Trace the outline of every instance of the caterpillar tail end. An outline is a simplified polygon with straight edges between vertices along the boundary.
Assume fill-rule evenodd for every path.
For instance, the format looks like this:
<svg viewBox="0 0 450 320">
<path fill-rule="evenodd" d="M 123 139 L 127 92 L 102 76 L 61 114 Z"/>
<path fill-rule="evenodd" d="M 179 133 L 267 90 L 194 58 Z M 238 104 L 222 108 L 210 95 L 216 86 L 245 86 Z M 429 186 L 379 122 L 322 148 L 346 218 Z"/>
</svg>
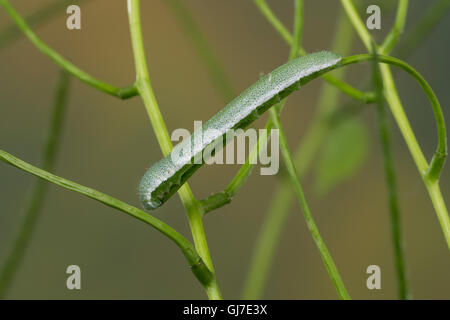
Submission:
<svg viewBox="0 0 450 320">
<path fill-rule="evenodd" d="M 141 195 L 140 199 L 143 206 L 146 210 L 154 210 L 156 209 L 162 205 L 162 202 L 159 200 L 152 199 L 151 196 L 147 195 Z"/>
</svg>

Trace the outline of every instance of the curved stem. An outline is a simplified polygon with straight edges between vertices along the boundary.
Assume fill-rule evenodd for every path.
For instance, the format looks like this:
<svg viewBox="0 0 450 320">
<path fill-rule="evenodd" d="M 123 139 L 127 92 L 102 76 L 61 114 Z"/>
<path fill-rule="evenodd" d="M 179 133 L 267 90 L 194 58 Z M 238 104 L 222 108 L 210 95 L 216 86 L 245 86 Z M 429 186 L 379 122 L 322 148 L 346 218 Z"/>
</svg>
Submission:
<svg viewBox="0 0 450 320">
<path fill-rule="evenodd" d="M 440 192 L 439 184 L 438 180 L 430 180 L 427 176 L 427 171 L 429 167 L 415 137 L 403 108 L 394 83 L 391 71 L 387 65 L 381 65 L 381 69 L 385 90 L 385 96 L 390 105 L 391 111 L 395 118 L 409 149 L 427 189 L 445 237 L 448 246 L 450 249 L 450 221 L 445 203 Z"/>
<path fill-rule="evenodd" d="M 378 58 L 380 62 L 398 67 L 402 69 L 409 74 L 416 80 L 423 90 L 430 102 L 432 107 L 436 122 L 438 134 L 438 146 L 430 166 L 428 166 L 424 157 L 420 156 L 421 152 L 416 153 L 418 166 L 421 173 L 426 175 L 426 177 L 432 181 L 437 181 L 442 170 L 447 154 L 447 138 L 445 120 L 443 115 L 441 106 L 433 90 L 424 78 L 411 66 L 405 62 L 399 59 L 383 55 L 379 55 Z M 341 63 L 344 66 L 350 64 L 371 60 L 372 56 L 368 54 L 362 54 L 344 58 Z M 420 148 L 417 144 L 417 148 L 420 152 Z"/>
<path fill-rule="evenodd" d="M 172 240 L 181 250 L 188 261 L 194 273 L 202 284 L 207 284 L 211 283 L 213 276 L 208 270 L 203 261 L 191 243 L 179 233 L 171 227 L 160 220 L 152 216 L 146 212 L 105 194 L 93 189 L 76 183 L 61 177 L 52 174 L 23 161 L 0 149 L 0 160 L 20 169 L 64 188 L 81 194 L 125 213 L 151 226 Z"/>
<path fill-rule="evenodd" d="M 131 37 L 137 76 L 136 85 L 144 103 L 158 141 L 162 150 L 164 155 L 168 155 L 172 149 L 172 144 L 166 127 L 158 106 L 150 81 L 146 60 L 141 27 L 140 14 L 140 0 L 128 0 L 128 11 Z M 180 188 L 178 192 L 184 207 L 186 209 L 194 241 L 197 250 L 200 256 L 204 261 L 209 270 L 213 275 L 213 280 L 204 287 L 210 299 L 221 299 L 221 294 L 214 274 L 214 270 L 207 243 L 202 220 L 202 209 L 198 202 L 193 195 L 189 185 L 186 183 Z"/>
<path fill-rule="evenodd" d="M 0 0 L 0 5 L 3 6 L 6 11 L 26 36 L 41 52 L 47 56 L 63 69 L 76 78 L 101 91 L 110 95 L 123 99 L 130 98 L 138 94 L 136 87 L 134 85 L 124 88 L 119 88 L 98 80 L 80 69 L 48 46 L 41 40 L 35 34 L 24 20 L 18 13 L 9 3 L 7 0 Z"/>
<path fill-rule="evenodd" d="M 65 12 L 65 8 L 74 2 L 71 0 L 55 0 L 50 3 L 43 6 L 25 18 L 30 27 L 37 27 L 46 22 L 51 18 L 62 12 Z M 0 32 L 0 51 L 5 48 L 11 44 L 21 36 L 21 30 L 14 23 Z M 86 0 L 78 0 L 76 4 L 80 4 Z"/>
<path fill-rule="evenodd" d="M 34 229 L 45 198 L 47 193 L 48 185 L 45 181 L 39 179 L 35 183 L 22 220 L 13 242 L 10 248 L 4 264 L 0 270 L 0 299 L 5 296 L 29 244 Z M 42 158 L 41 162 L 44 170 L 49 171 L 53 170 L 59 147 L 67 106 L 67 97 L 69 82 L 69 76 L 65 71 L 61 71 L 56 88 L 52 110 L 48 136 L 43 149 Z"/>
</svg>

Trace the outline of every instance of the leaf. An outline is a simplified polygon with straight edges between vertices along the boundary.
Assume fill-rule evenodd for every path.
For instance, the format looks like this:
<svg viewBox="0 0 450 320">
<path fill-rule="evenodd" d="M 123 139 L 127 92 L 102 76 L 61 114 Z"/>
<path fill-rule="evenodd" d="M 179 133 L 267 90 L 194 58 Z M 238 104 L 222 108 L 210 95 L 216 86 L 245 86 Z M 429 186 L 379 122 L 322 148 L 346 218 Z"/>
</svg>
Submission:
<svg viewBox="0 0 450 320">
<path fill-rule="evenodd" d="M 367 129 L 364 124 L 360 119 L 354 118 L 342 122 L 333 129 L 322 150 L 320 159 L 315 169 L 315 189 L 319 194 L 324 194 L 330 191 L 333 187 L 355 175 L 362 166 L 368 155 L 368 144 L 369 142 Z"/>
</svg>

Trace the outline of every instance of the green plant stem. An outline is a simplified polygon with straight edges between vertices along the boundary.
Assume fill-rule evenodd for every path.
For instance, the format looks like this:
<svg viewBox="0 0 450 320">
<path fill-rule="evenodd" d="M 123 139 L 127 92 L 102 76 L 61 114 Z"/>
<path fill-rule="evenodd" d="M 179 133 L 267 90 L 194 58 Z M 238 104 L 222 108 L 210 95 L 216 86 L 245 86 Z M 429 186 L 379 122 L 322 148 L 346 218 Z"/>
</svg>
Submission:
<svg viewBox="0 0 450 320">
<path fill-rule="evenodd" d="M 394 260 L 397 276 L 397 289 L 399 299 L 404 300 L 409 299 L 409 294 L 407 276 L 406 265 L 403 247 L 403 238 L 401 229 L 400 212 L 398 200 L 396 177 L 390 137 L 391 135 L 384 103 L 383 88 L 383 82 L 381 78 L 376 51 L 374 51 L 373 72 L 373 82 L 376 90 L 377 100 L 377 121 L 381 147 L 382 151 L 386 185 L 388 195 L 388 199 L 391 225 L 391 233 L 394 255 Z"/>
<path fill-rule="evenodd" d="M 0 271 L 0 299 L 6 295 L 28 246 L 37 221 L 42 208 L 45 197 L 47 193 L 48 185 L 44 180 L 37 180 L 34 185 L 21 222 L 4 263 Z M 44 170 L 50 171 L 53 170 L 61 138 L 66 110 L 69 81 L 69 76 L 65 71 L 61 71 L 58 81 L 55 93 L 51 116 L 48 136 L 43 148 L 41 163 Z"/>
<path fill-rule="evenodd" d="M 396 89 L 394 81 L 390 70 L 386 65 L 382 65 L 381 68 L 383 80 L 385 88 L 385 96 L 390 105 L 391 110 L 406 142 L 426 187 L 441 225 L 447 244 L 450 250 L 450 222 L 447 209 L 443 198 L 440 191 L 439 182 L 437 179 L 430 179 L 428 173 L 429 167 L 418 144 L 405 113 Z M 442 159 L 438 161 L 443 165 L 444 163 L 444 153 L 433 159 Z M 434 165 L 434 168 L 438 168 L 440 165 Z"/>
<path fill-rule="evenodd" d="M 393 27 L 386 37 L 380 48 L 381 52 L 387 54 L 392 51 L 395 46 L 403 33 L 407 15 L 408 10 L 409 0 L 399 0 L 395 22 Z"/>
<path fill-rule="evenodd" d="M 182 31 L 188 36 L 201 60 L 204 65 L 217 89 L 224 101 L 228 102 L 235 97 L 235 91 L 220 62 L 203 32 L 196 22 L 186 5 L 180 0 L 167 0 L 163 2 L 171 9 L 175 16 L 182 26 Z"/>
<path fill-rule="evenodd" d="M 411 151 L 418 167 L 423 176 L 432 182 L 437 182 L 443 168 L 447 154 L 447 139 L 445 121 L 440 104 L 433 90 L 423 77 L 412 67 L 408 64 L 399 59 L 383 55 L 378 56 L 380 62 L 384 63 L 381 67 L 382 72 L 385 71 L 383 77 L 386 94 L 388 101 L 393 101 L 397 100 L 394 116 L 399 116 L 399 109 L 401 107 L 404 117 L 400 117 L 396 120 L 401 120 L 401 129 L 405 129 L 404 135 L 408 136 L 405 139 L 410 147 L 414 152 Z M 431 103 L 436 122 L 438 134 L 438 146 L 429 166 L 424 157 L 411 129 L 407 129 L 406 123 L 409 124 L 401 106 L 398 96 L 395 89 L 390 68 L 386 73 L 387 64 L 401 68 L 415 79 L 421 87 Z M 370 60 L 371 56 L 367 54 L 362 54 L 344 58 L 341 62 L 342 67 L 346 65 Z"/>
<path fill-rule="evenodd" d="M 423 156 L 417 143 L 415 147 L 421 152 L 416 152 L 412 155 L 417 157 L 417 161 L 420 171 L 425 170 L 425 176 L 432 181 L 437 181 L 439 177 L 443 167 L 447 153 L 447 138 L 445 120 L 443 115 L 441 106 L 433 90 L 427 82 L 415 69 L 405 62 L 399 59 L 383 55 L 379 55 L 378 58 L 380 62 L 384 63 L 381 67 L 387 67 L 387 64 L 401 68 L 415 79 L 421 87 L 431 104 L 436 121 L 438 136 L 438 145 L 434 156 L 429 166 Z M 371 60 L 371 55 L 367 54 L 362 54 L 344 58 L 341 63 L 344 66 L 350 64 Z M 392 82 L 386 80 L 383 82 Z M 414 135 L 411 130 L 410 134 Z"/>
<path fill-rule="evenodd" d="M 255 4 L 260 11 L 268 21 L 275 29 L 279 33 L 283 39 L 288 45 L 292 45 L 293 40 L 294 38 L 283 24 L 274 14 L 265 1 L 266 0 L 254 0 Z M 329 74 L 324 74 L 322 78 L 339 89 L 344 93 L 353 98 L 367 103 L 371 103 L 374 101 L 374 97 L 373 93 L 369 93 L 363 92 L 336 78 Z M 299 47 L 299 55 L 305 55 L 308 53 L 301 47 Z"/>
<path fill-rule="evenodd" d="M 297 174 L 295 166 L 290 153 L 286 137 L 280 121 L 279 116 L 276 110 L 273 107 L 270 111 L 271 118 L 274 124 L 274 128 L 279 129 L 280 147 L 282 156 L 288 173 L 293 187 L 297 196 L 298 200 L 308 228 L 318 249 L 326 268 L 340 298 L 346 300 L 351 299 L 340 276 L 335 264 L 323 240 L 315 223 L 308 205 Z"/>
<path fill-rule="evenodd" d="M 303 36 L 303 30 L 304 18 L 303 20 L 304 12 L 304 0 L 295 0 L 294 3 L 295 8 L 294 17 L 294 21 L 293 34 L 289 56 L 289 61 L 295 58 L 299 55 L 298 53 L 301 47 L 302 40 Z"/>
<path fill-rule="evenodd" d="M 394 50 L 396 56 L 403 57 L 409 55 L 414 52 L 417 47 L 426 40 L 429 35 L 437 26 L 445 16 L 449 13 L 450 9 L 450 0 L 436 0 L 432 5 L 421 18 L 417 24 L 412 28 L 410 32 L 406 33 L 399 46 Z"/>
<path fill-rule="evenodd" d="M 289 177 L 283 177 L 272 198 L 257 239 L 251 260 L 243 290 L 243 299 L 261 299 L 266 284 L 270 267 L 274 257 L 275 250 L 279 240 L 294 197 L 294 193 L 290 182 Z M 294 163 L 300 178 L 302 178 L 318 150 L 325 139 L 330 128 L 328 121 L 329 115 L 336 109 L 340 92 L 336 87 L 328 85 L 324 83 L 318 104 L 318 109 L 315 117 L 305 136 L 303 137 L 294 157 Z M 341 11 L 338 20 L 336 28 L 336 32 L 332 51 L 346 53 L 350 48 L 354 38 L 353 28 L 346 18 L 345 13 Z M 335 76 L 339 78 L 343 78 L 345 69 L 340 69 L 335 71 Z"/>
<path fill-rule="evenodd" d="M 231 203 L 234 197 L 244 184 L 254 168 L 258 154 L 260 149 L 265 147 L 269 138 L 269 134 L 273 126 L 272 122 L 270 118 L 266 124 L 264 132 L 259 137 L 257 143 L 252 149 L 244 164 L 239 169 L 235 176 L 224 191 L 216 193 L 200 201 L 203 208 L 203 215 L 219 208 L 227 204 Z"/>
<path fill-rule="evenodd" d="M 367 30 L 366 27 L 363 22 L 360 18 L 359 16 L 356 8 L 351 0 L 341 0 L 341 3 L 343 7 L 346 12 L 349 19 L 353 25 L 361 40 L 369 52 L 372 44 L 372 38 L 370 34 Z"/>
<path fill-rule="evenodd" d="M 390 68 L 386 65 L 381 65 L 381 71 L 386 99 L 408 147 L 429 194 L 449 248 L 450 250 L 450 221 L 445 203 L 441 195 L 438 178 L 444 162 L 447 152 L 436 152 L 429 166 L 422 152 L 411 127 L 397 92 Z M 373 40 L 368 32 L 350 0 L 340 0 L 349 18 L 368 51 L 370 52 Z M 445 122 L 441 123 L 437 120 L 438 131 L 445 130 Z M 383 62 L 381 56 L 379 61 Z M 430 90 L 425 93 L 429 94 Z M 440 140 L 443 138 L 439 135 Z M 435 117 L 437 116 L 435 111 Z"/>
<path fill-rule="evenodd" d="M 241 188 L 250 174 L 254 166 L 255 161 L 259 153 L 260 148 L 264 148 L 266 145 L 269 138 L 269 134 L 273 126 L 271 119 L 266 124 L 264 132 L 259 138 L 255 147 L 250 151 L 250 155 L 247 158 L 245 164 L 241 166 L 241 167 L 236 175 L 224 191 L 232 197 L 241 189 Z"/>
<path fill-rule="evenodd" d="M 291 34 L 281 21 L 277 18 L 273 12 L 267 4 L 265 0 L 254 0 L 254 3 L 263 15 L 276 31 L 280 34 L 284 41 L 288 43 L 292 43 L 293 39 L 293 37 Z M 304 52 L 303 51 L 302 55 L 306 53 Z"/>
<path fill-rule="evenodd" d="M 59 66 L 70 74 L 89 85 L 103 92 L 121 99 L 128 99 L 138 94 L 135 85 L 123 88 L 119 88 L 96 79 L 80 69 L 48 46 L 41 40 L 35 34 L 24 20 L 18 13 L 9 3 L 7 0 L 0 0 L 0 5 L 3 6 L 6 11 L 26 36 L 40 51 L 51 59 Z"/>
<path fill-rule="evenodd" d="M 167 224 L 145 212 L 139 209 L 103 193 L 88 187 L 76 183 L 61 177 L 52 174 L 23 161 L 0 149 L 0 160 L 29 173 L 64 188 L 78 193 L 100 202 L 110 207 L 114 208 L 127 214 L 151 226 L 172 240 L 181 250 L 183 254 L 187 259 L 192 271 L 202 284 L 207 285 L 213 281 L 213 275 L 203 261 L 191 243 L 183 236 Z"/>
<path fill-rule="evenodd" d="M 131 37 L 137 76 L 136 85 L 144 103 L 158 141 L 164 155 L 168 155 L 172 149 L 172 144 L 166 127 L 159 109 L 150 81 L 146 60 L 141 28 L 140 13 L 140 0 L 128 0 L 128 9 Z M 214 276 L 212 281 L 204 287 L 210 299 L 221 299 L 221 294 L 215 277 L 214 270 L 207 243 L 202 220 L 202 209 L 198 202 L 193 195 L 189 186 L 186 182 L 180 189 L 178 193 L 187 212 L 188 217 L 196 249 L 210 271 Z"/>
<path fill-rule="evenodd" d="M 70 5 L 73 4 L 73 0 L 57 0 L 52 2 L 41 7 L 27 17 L 25 19 L 30 27 L 37 27 L 41 25 L 62 12 L 65 12 L 65 8 Z M 9 26 L 0 32 L 0 51 L 8 46 L 18 39 L 19 39 L 21 35 L 21 30 L 15 24 Z M 86 0 L 78 0 L 77 3 L 79 5 Z"/>
</svg>

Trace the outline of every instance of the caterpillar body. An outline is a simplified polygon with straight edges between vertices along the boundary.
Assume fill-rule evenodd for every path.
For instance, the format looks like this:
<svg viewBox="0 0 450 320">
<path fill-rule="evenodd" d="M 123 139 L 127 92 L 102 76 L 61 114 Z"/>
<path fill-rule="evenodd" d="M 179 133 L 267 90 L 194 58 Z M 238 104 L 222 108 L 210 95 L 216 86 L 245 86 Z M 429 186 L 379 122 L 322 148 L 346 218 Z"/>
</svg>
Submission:
<svg viewBox="0 0 450 320">
<path fill-rule="evenodd" d="M 244 129 L 271 107 L 294 91 L 300 89 L 301 85 L 334 67 L 342 60 L 341 56 L 333 52 L 322 51 L 294 59 L 279 67 L 270 73 L 262 77 L 228 104 L 188 138 L 177 144 L 170 154 L 148 169 L 142 178 L 138 189 L 140 200 L 145 208 L 151 210 L 156 209 L 169 199 L 189 178 L 203 163 L 195 163 L 194 159 L 197 155 L 202 153 L 205 148 L 217 141 L 225 138 L 227 131 L 231 129 Z"/>
</svg>

